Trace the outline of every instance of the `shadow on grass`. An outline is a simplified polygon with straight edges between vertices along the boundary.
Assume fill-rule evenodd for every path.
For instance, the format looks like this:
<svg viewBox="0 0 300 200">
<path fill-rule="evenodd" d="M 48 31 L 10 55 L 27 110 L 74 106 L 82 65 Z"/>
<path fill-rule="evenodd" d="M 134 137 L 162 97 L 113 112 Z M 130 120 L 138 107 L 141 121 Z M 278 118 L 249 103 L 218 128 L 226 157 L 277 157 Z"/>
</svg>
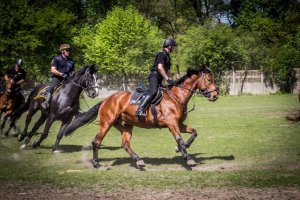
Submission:
<svg viewBox="0 0 300 200">
<path fill-rule="evenodd" d="M 92 146 L 90 145 L 91 146 L 74 145 L 59 145 L 59 150 L 61 150 L 63 154 L 64 153 L 71 153 L 83 151 L 90 151 L 92 150 Z M 106 146 L 101 145 L 101 149 L 113 150 L 117 150 L 121 148 L 122 147 L 118 147 Z M 51 149 L 54 147 L 50 146 L 43 146 L 43 145 L 38 148 L 43 149 Z"/>
<path fill-rule="evenodd" d="M 183 160 L 182 156 L 175 156 L 172 158 L 157 158 L 143 157 L 142 159 L 146 164 L 159 166 L 160 165 L 169 165 L 180 164 L 188 170 L 192 170 L 192 169 L 189 165 L 188 167 L 185 160 Z M 199 157 L 197 156 L 201 154 L 191 154 L 190 156 L 193 158 L 198 165 L 200 164 L 204 164 L 204 161 L 209 160 L 226 160 L 228 161 L 233 160 L 235 159 L 233 155 L 227 156 L 213 156 L 205 157 L 201 156 Z M 112 165 L 113 166 L 123 165 L 126 164 L 131 164 L 132 167 L 132 159 L 128 157 L 127 158 L 123 157 L 122 158 L 118 157 L 120 158 L 100 158 L 99 161 L 101 164 L 101 161 L 114 161 Z"/>
</svg>

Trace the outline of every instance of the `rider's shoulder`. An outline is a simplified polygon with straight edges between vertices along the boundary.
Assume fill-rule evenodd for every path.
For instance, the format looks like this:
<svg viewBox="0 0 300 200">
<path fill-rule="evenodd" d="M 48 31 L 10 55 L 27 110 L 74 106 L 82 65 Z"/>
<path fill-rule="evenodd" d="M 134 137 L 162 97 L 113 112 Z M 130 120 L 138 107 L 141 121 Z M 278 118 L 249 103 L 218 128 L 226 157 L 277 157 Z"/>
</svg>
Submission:
<svg viewBox="0 0 300 200">
<path fill-rule="evenodd" d="M 60 55 L 57 55 L 53 57 L 53 60 L 62 60 L 64 58 Z"/>
</svg>

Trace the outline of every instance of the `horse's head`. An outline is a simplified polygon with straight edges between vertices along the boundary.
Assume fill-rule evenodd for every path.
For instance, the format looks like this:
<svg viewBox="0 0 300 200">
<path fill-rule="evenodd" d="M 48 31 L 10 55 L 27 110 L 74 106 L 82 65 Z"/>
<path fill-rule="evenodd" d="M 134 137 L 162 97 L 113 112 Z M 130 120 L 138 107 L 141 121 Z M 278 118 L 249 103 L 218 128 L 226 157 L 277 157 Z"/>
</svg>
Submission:
<svg viewBox="0 0 300 200">
<path fill-rule="evenodd" d="M 11 94 L 13 90 L 14 82 L 12 78 L 9 78 L 6 82 L 5 88 L 5 92 L 8 94 Z"/>
<path fill-rule="evenodd" d="M 80 84 L 83 88 L 86 93 L 89 97 L 94 98 L 99 94 L 98 80 L 97 69 L 94 64 L 93 65 L 89 65 L 84 67 L 80 72 L 81 77 L 80 80 Z"/>
<path fill-rule="evenodd" d="M 209 99 L 210 101 L 214 101 L 218 99 L 218 91 L 213 78 L 211 71 L 208 69 L 207 69 L 205 65 L 202 65 L 202 67 L 199 71 L 200 75 L 198 80 L 197 81 L 197 89 L 199 89 L 203 95 Z"/>
</svg>

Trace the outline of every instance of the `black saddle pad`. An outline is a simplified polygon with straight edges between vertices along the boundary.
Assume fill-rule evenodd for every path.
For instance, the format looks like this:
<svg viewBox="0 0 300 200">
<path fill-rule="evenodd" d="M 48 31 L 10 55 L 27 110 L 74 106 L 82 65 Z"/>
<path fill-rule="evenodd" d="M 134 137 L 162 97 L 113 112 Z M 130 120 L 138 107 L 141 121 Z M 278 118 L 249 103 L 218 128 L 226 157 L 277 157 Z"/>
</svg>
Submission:
<svg viewBox="0 0 300 200">
<path fill-rule="evenodd" d="M 132 92 L 130 100 L 130 104 L 140 104 L 141 100 L 144 98 L 144 94 L 145 94 L 149 91 L 142 85 L 138 85 L 138 86 L 135 91 Z M 156 95 L 151 102 L 151 104 L 157 105 L 161 100 L 163 96 L 162 90 L 163 89 L 159 88 L 157 93 Z"/>
</svg>

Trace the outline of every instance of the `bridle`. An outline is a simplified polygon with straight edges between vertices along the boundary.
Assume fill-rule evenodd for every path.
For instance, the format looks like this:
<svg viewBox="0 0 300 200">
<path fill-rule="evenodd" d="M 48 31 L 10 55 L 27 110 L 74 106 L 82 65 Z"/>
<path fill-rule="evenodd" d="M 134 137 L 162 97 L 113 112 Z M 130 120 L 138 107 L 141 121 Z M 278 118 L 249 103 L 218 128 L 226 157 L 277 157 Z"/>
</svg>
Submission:
<svg viewBox="0 0 300 200">
<path fill-rule="evenodd" d="M 205 89 L 206 90 L 202 91 L 198 89 L 191 89 L 183 87 L 179 85 L 175 85 L 173 86 L 178 87 L 189 91 L 190 93 L 195 94 L 201 94 L 206 97 L 209 98 L 211 97 L 211 93 L 216 91 L 217 92 L 219 91 L 216 89 L 212 90 L 208 90 L 208 88 L 207 83 L 205 78 L 206 74 L 205 72 L 201 72 L 201 79 L 200 86 L 202 83 L 202 81 L 204 81 Z"/>
<path fill-rule="evenodd" d="M 87 74 L 84 74 L 80 79 L 79 84 L 75 82 L 71 79 L 70 78 L 66 78 L 66 80 L 70 81 L 72 84 L 78 87 L 79 87 L 86 92 L 87 92 L 91 89 L 95 88 L 99 88 L 99 86 L 98 85 L 94 86 L 88 86 L 88 82 L 87 78 L 84 77 L 87 77 Z M 83 99 L 89 110 L 90 108 L 86 101 L 84 100 L 86 99 Z M 85 85 L 87 86 L 82 86 Z"/>
<path fill-rule="evenodd" d="M 208 98 L 212 97 L 211 96 L 211 93 L 215 91 L 218 92 L 217 89 L 211 90 L 212 91 L 208 90 L 208 88 L 207 83 L 205 78 L 206 74 L 205 72 L 201 72 L 201 79 L 200 86 L 202 83 L 202 81 L 204 81 L 205 89 L 206 90 L 202 91 L 198 89 L 191 89 L 183 87 L 179 85 L 173 85 L 176 87 L 181 88 L 188 91 L 193 95 L 194 95 L 193 102 L 193 107 L 188 111 L 185 112 L 188 113 L 194 110 L 195 110 L 195 95 L 193 94 L 200 94 Z"/>
<path fill-rule="evenodd" d="M 75 82 L 71 79 L 70 78 L 66 78 L 66 80 L 70 81 L 72 84 L 76 86 L 81 88 L 86 92 L 91 89 L 95 88 L 99 88 L 99 86 L 98 85 L 94 86 L 88 86 L 89 84 L 88 85 L 88 80 L 85 78 L 81 77 L 80 80 L 79 84 Z M 85 77 L 88 75 L 85 75 L 87 74 L 83 75 Z M 82 86 L 85 85 L 87 86 Z"/>
</svg>

